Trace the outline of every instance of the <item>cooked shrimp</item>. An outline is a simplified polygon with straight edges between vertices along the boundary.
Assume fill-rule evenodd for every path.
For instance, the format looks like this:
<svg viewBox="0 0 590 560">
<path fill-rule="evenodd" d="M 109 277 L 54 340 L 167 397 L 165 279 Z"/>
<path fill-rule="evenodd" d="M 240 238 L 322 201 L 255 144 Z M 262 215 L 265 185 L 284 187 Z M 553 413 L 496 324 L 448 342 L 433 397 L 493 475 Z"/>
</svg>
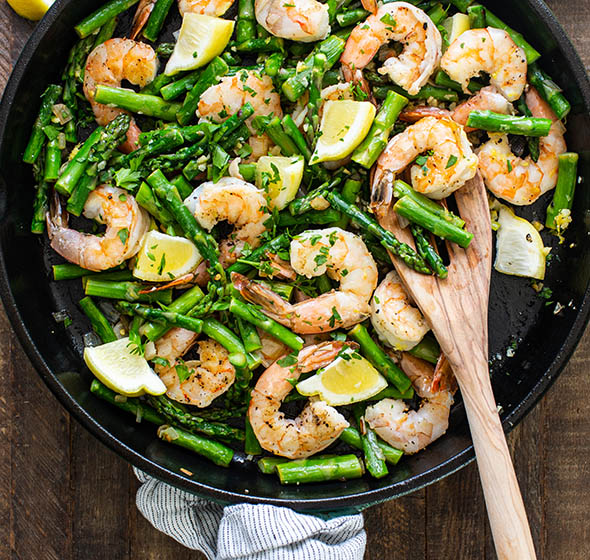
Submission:
<svg viewBox="0 0 590 560">
<path fill-rule="evenodd" d="M 167 388 L 167 395 L 173 400 L 203 408 L 209 406 L 213 400 L 228 390 L 235 380 L 235 368 L 229 361 L 229 356 L 227 350 L 214 340 L 204 340 L 197 343 L 199 360 L 182 361 L 181 357 L 192 348 L 198 336 L 196 333 L 180 328 L 174 328 L 156 341 L 156 355 L 168 361 L 168 366 L 156 365 L 155 369 Z M 183 370 L 179 377 L 179 369 L 182 365 Z"/>
<path fill-rule="evenodd" d="M 235 0 L 178 0 L 178 7 L 180 12 L 183 17 L 185 13 L 194 13 L 212 16 L 222 16 L 232 5 Z M 130 39 L 135 39 L 143 29 L 147 23 L 157 0 L 141 0 L 138 5 L 132 25 L 132 30 L 130 34 Z"/>
<path fill-rule="evenodd" d="M 540 154 L 537 162 L 533 161 L 529 154 L 525 159 L 513 156 L 507 134 L 490 134 L 491 138 L 478 151 L 480 169 L 487 187 L 494 195 L 516 205 L 528 205 L 537 200 L 541 195 L 555 187 L 558 176 L 558 156 L 567 150 L 564 138 L 565 127 L 534 88 L 530 87 L 526 94 L 526 101 L 534 117 L 550 118 L 553 122 L 548 136 L 540 137 Z"/>
<path fill-rule="evenodd" d="M 280 358 L 290 352 L 289 348 L 276 338 L 270 335 L 265 331 L 258 329 L 258 332 L 262 347 L 259 352 L 261 356 L 263 366 L 268 367 Z"/>
<path fill-rule="evenodd" d="M 360 73 L 375 56 L 381 47 L 391 41 L 403 43 L 404 48 L 400 55 L 387 58 L 382 68 L 377 71 L 382 74 L 388 74 L 391 80 L 414 96 L 426 83 L 440 61 L 442 40 L 437 28 L 425 12 L 406 2 L 392 2 L 380 6 L 376 14 L 372 15 L 355 27 L 347 41 L 341 60 L 347 80 L 360 81 Z"/>
<path fill-rule="evenodd" d="M 98 85 L 105 85 L 119 87 L 124 79 L 134 84 L 143 87 L 150 83 L 156 76 L 158 68 L 157 55 L 151 46 L 129 39 L 115 38 L 107 41 L 96 47 L 87 58 L 83 87 L 84 93 L 91 105 L 97 122 L 102 126 L 107 124 L 120 114 L 127 112 L 122 109 L 98 103 L 93 99 Z M 139 136 L 141 132 L 133 119 L 127 134 L 127 142 L 121 146 L 122 150 L 128 152 L 135 150 L 139 144 Z"/>
<path fill-rule="evenodd" d="M 447 430 L 450 410 L 453 400 L 452 392 L 444 382 L 437 392 L 433 392 L 431 388 L 434 372 L 433 366 L 404 352 L 402 356 L 401 367 L 411 380 L 418 395 L 423 399 L 421 407 L 418 411 L 408 411 L 408 407 L 404 401 L 387 398 L 380 401 L 374 405 L 368 407 L 365 413 L 365 419 L 371 428 L 383 439 L 391 445 L 402 450 L 408 454 L 416 453 L 443 435 Z"/>
<path fill-rule="evenodd" d="M 472 29 L 466 31 L 456 38 L 446 51 L 441 60 L 441 67 L 451 78 L 461 84 L 465 93 L 469 93 L 468 86 L 469 80 L 483 71 L 490 75 L 490 83 L 509 101 L 516 101 L 522 94 L 526 85 L 527 67 L 526 56 L 521 48 L 517 46 L 507 32 L 500 29 L 490 27 L 483 29 Z"/>
<path fill-rule="evenodd" d="M 430 330 L 421 312 L 413 306 L 413 302 L 407 293 L 397 273 L 392 270 L 386 276 L 374 292 L 371 302 L 371 322 L 380 339 L 397 351 L 409 351 L 420 342 L 426 333 Z"/>
<path fill-rule="evenodd" d="M 67 214 L 63 212 L 58 195 L 52 202 L 51 209 L 47 216 L 47 227 L 52 249 L 71 262 L 91 271 L 103 271 L 119 265 L 136 254 L 139 250 L 144 236 L 149 229 L 150 219 L 148 214 L 127 191 L 103 184 L 90 193 L 84 208 L 84 216 L 106 225 L 106 231 L 101 235 L 86 234 L 69 228 Z"/>
<path fill-rule="evenodd" d="M 249 143 L 253 151 L 252 158 L 256 159 L 262 155 L 266 155 L 271 144 L 270 140 L 266 134 L 258 137 L 251 123 L 254 116 L 264 116 L 272 114 L 281 118 L 283 114 L 280 103 L 280 96 L 274 88 L 272 80 L 268 75 L 261 76 L 257 72 L 243 70 L 234 75 L 222 78 L 219 83 L 208 88 L 200 98 L 198 106 L 198 114 L 201 118 L 213 120 L 215 122 L 222 122 L 235 113 L 246 103 L 250 103 L 254 109 L 254 115 L 245 121 L 251 133 Z"/>
<path fill-rule="evenodd" d="M 255 0 L 255 14 L 257 22 L 272 35 L 294 41 L 311 42 L 325 39 L 330 32 L 328 5 L 314 0 L 291 0 L 287 3 L 282 0 Z"/>
<path fill-rule="evenodd" d="M 294 419 L 288 419 L 280 410 L 282 402 L 293 388 L 292 381 L 298 379 L 301 374 L 325 367 L 334 361 L 346 344 L 339 342 L 332 341 L 303 348 L 299 353 L 295 364 L 280 365 L 280 359 L 262 373 L 252 393 L 248 413 L 248 417 L 253 430 L 262 448 L 274 454 L 292 459 L 306 458 L 323 450 L 336 440 L 349 424 L 343 416 L 334 408 L 319 400 L 310 400 L 299 416 Z"/>
<path fill-rule="evenodd" d="M 246 299 L 261 305 L 267 315 L 300 334 L 311 334 L 331 331 L 343 327 L 349 327 L 366 319 L 370 313 L 369 301 L 377 283 L 378 277 L 376 264 L 361 238 L 357 235 L 338 228 L 329 228 L 322 230 L 309 230 L 299 235 L 292 240 L 290 248 L 290 259 L 293 269 L 299 274 L 311 278 L 326 274 L 332 279 L 340 282 L 339 290 L 333 290 L 318 297 L 293 304 L 288 302 L 270 290 L 237 274 L 232 275 L 232 281 Z"/>
<path fill-rule="evenodd" d="M 453 120 L 465 126 L 472 111 L 477 110 L 489 110 L 496 113 L 507 114 L 514 114 L 514 109 L 511 103 L 492 86 L 488 86 L 483 88 L 476 94 L 456 107 L 452 114 Z M 476 129 L 470 128 L 464 129 L 468 132 Z"/>
<path fill-rule="evenodd" d="M 412 165 L 411 170 L 412 184 L 415 190 L 433 199 L 441 199 L 449 195 L 474 176 L 477 170 L 478 159 L 473 151 L 462 126 L 447 118 L 426 117 L 409 127 L 403 132 L 393 137 L 378 160 L 373 183 L 374 187 L 373 200 L 383 200 L 383 195 L 378 189 L 389 188 L 389 181 L 382 185 L 383 179 L 391 179 L 392 183 L 396 175 L 413 163 L 417 156 L 426 153 L 428 157 L 423 165 Z"/>
<path fill-rule="evenodd" d="M 256 248 L 260 242 L 260 236 L 266 229 L 264 224 L 270 216 L 266 211 L 267 203 L 264 193 L 253 185 L 242 180 L 229 177 L 223 177 L 217 183 L 207 182 L 202 184 L 185 200 L 185 204 L 195 216 L 200 225 L 209 231 L 220 221 L 227 221 L 235 227 L 231 236 L 222 242 L 221 249 L 223 263 L 229 265 L 238 258 L 246 242 L 250 247 Z"/>
</svg>

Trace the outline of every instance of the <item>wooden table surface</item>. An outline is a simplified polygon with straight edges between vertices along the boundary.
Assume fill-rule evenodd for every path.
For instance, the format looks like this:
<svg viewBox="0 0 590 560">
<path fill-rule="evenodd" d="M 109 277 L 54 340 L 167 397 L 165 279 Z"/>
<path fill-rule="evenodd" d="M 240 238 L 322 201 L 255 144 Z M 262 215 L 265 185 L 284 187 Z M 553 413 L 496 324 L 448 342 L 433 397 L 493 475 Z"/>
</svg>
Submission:
<svg viewBox="0 0 590 560">
<path fill-rule="evenodd" d="M 92 437 L 65 412 L 35 372 L 21 348 L 4 314 L 0 309 L 0 559 L 73 560 L 83 559 L 98 560 L 140 559 L 179 560 L 204 558 L 156 531 L 135 509 L 135 493 L 138 486 L 129 465 Z M 581 560 L 590 558 L 590 424 L 587 389 L 590 360 L 590 328 L 565 371 L 542 401 L 508 437 L 539 557 L 549 560 Z M 367 559 L 483 560 L 495 558 L 476 468 L 473 464 L 445 480 L 413 494 L 370 509 L 365 515 L 368 536 Z M 576 46 L 586 66 L 590 66 L 590 0 L 552 0 L 548 2 Z M 4 87 L 12 65 L 34 26 L 15 16 L 4 0 L 0 6 L 0 90 Z"/>
</svg>

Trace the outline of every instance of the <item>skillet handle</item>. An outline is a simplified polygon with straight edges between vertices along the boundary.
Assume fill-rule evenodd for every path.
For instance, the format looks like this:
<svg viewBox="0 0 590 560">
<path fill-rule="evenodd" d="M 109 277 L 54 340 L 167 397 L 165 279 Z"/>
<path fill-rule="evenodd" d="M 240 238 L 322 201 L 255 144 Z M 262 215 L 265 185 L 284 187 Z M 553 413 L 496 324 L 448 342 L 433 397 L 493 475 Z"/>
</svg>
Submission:
<svg viewBox="0 0 590 560">
<path fill-rule="evenodd" d="M 489 519 L 497 554 L 499 560 L 536 560 L 536 555 L 524 505 L 493 394 L 487 363 L 479 359 L 471 361 L 471 372 L 455 370 L 465 405 L 474 446 Z"/>
</svg>

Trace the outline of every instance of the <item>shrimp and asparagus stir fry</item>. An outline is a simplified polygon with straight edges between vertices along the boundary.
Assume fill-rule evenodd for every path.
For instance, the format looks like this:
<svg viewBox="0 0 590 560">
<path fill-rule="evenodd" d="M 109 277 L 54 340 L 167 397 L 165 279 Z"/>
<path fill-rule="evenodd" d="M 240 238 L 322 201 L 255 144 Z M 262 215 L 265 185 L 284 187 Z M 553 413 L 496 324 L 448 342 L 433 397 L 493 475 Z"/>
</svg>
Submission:
<svg viewBox="0 0 590 560">
<path fill-rule="evenodd" d="M 565 119 L 571 107 L 559 87 L 541 68 L 540 53 L 520 34 L 473 0 L 416 0 L 381 3 L 368 0 L 237 0 L 110 0 L 74 28 L 78 35 L 59 83 L 48 85 L 22 161 L 32 165 L 36 186 L 31 231 L 45 237 L 53 252 L 54 281 L 82 282 L 84 297 L 79 304 L 93 330 L 84 337 L 84 359 L 93 373 L 92 392 L 142 421 L 157 424 L 159 438 L 189 449 L 222 466 L 255 462 L 263 473 L 276 474 L 284 484 L 387 476 L 403 455 L 417 453 L 442 436 L 448 427 L 456 386 L 447 361 L 395 268 L 406 267 L 445 280 L 450 273 L 447 244 L 468 248 L 473 238 L 453 203 L 454 193 L 480 173 L 488 189 L 494 229 L 498 230 L 496 270 L 542 281 L 547 253 L 537 228 L 516 214 L 531 203 L 546 216 L 544 236 L 561 243 L 571 219 L 578 155 L 567 151 Z M 404 244 L 376 218 L 392 212 L 414 239 Z"/>
</svg>

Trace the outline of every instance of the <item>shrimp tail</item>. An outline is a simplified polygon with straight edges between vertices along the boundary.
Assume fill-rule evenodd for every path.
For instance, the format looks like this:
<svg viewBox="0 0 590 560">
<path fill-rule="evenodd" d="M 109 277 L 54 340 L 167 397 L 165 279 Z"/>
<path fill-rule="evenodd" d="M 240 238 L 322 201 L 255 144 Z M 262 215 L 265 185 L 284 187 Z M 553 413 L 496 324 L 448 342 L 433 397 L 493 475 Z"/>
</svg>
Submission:
<svg viewBox="0 0 590 560">
<path fill-rule="evenodd" d="M 246 277 L 238 273 L 233 272 L 231 276 L 232 283 L 244 298 L 252 303 L 259 305 L 263 308 L 264 313 L 273 319 L 284 324 L 285 322 L 285 317 L 288 317 L 289 313 L 290 304 L 271 290 L 250 280 Z"/>
<path fill-rule="evenodd" d="M 380 181 L 373 186 L 371 194 L 371 209 L 376 210 L 384 207 L 386 208 L 391 205 L 393 198 L 393 184 L 389 174 L 385 174 L 381 181 Z"/>
<path fill-rule="evenodd" d="M 68 228 L 68 218 L 69 214 L 63 210 L 63 207 L 59 193 L 54 190 L 50 202 L 50 206 L 49 210 L 46 214 L 46 221 L 49 240 L 54 238 L 59 228 Z"/>
<path fill-rule="evenodd" d="M 399 116 L 399 120 L 405 122 L 414 123 L 428 116 L 441 119 L 443 118 L 451 118 L 451 113 L 447 110 L 436 107 L 424 106 L 418 106 L 411 109 L 404 109 Z"/>
<path fill-rule="evenodd" d="M 130 34 L 130 39 L 135 40 L 139 35 L 142 31 L 147 23 L 152 12 L 155 4 L 155 0 L 142 0 L 138 6 L 132 22 L 132 28 Z"/>
</svg>

